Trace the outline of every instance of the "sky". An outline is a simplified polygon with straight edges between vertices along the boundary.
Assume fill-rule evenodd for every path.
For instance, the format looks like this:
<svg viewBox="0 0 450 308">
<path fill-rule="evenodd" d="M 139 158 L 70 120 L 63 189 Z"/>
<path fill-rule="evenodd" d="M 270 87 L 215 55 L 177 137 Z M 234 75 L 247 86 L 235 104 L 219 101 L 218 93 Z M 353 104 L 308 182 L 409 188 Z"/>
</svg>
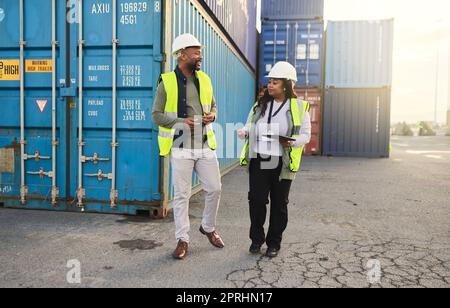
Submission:
<svg viewBox="0 0 450 308">
<path fill-rule="evenodd" d="M 395 22 L 393 72 L 392 111 L 392 122 L 404 121 L 413 123 L 419 121 L 433 121 L 435 117 L 435 95 L 437 91 L 438 103 L 437 113 L 439 122 L 445 122 L 447 111 L 450 107 L 449 81 L 450 61 L 450 0 L 444 0 L 325 0 L 325 20 L 363 20 L 386 19 L 394 18 Z"/>
</svg>

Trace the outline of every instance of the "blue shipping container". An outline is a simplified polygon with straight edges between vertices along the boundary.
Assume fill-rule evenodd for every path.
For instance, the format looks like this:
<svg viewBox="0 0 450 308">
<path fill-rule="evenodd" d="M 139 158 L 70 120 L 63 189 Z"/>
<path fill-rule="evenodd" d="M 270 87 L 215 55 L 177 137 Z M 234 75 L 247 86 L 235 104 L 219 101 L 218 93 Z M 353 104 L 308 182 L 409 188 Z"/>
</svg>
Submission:
<svg viewBox="0 0 450 308">
<path fill-rule="evenodd" d="M 261 18 L 263 20 L 298 20 L 303 19 L 307 20 L 312 19 L 323 19 L 324 13 L 324 0 L 261 0 L 262 9 Z"/>
<path fill-rule="evenodd" d="M 3 111 L 0 115 L 0 203 L 7 207 L 133 214 L 144 211 L 160 216 L 169 196 L 168 167 L 160 157 L 157 141 L 158 129 L 151 121 L 151 113 L 157 81 L 161 72 L 172 69 L 174 63 L 170 57 L 164 63 L 164 54 L 170 54 L 171 43 L 176 35 L 186 32 L 192 32 L 206 45 L 203 70 L 211 75 L 219 108 L 219 124 L 244 122 L 247 113 L 254 100 L 255 77 L 251 69 L 207 15 L 198 1 L 175 1 L 144 0 L 131 3 L 127 0 L 103 0 L 67 1 L 68 15 L 62 1 L 50 0 L 35 1 L 29 0 L 12 1 L 0 0 L 0 11 L 3 15 L 0 21 L 0 105 Z M 221 170 L 226 170 L 234 166 L 238 158 L 220 159 Z M 53 2 L 55 6 L 54 18 L 41 18 L 42 12 L 51 17 Z M 52 19 L 55 23 L 52 39 Z M 224 140 L 219 133 L 219 145 Z"/>
<path fill-rule="evenodd" d="M 31 197 L 35 201 L 28 204 L 29 208 L 52 207 L 52 202 L 56 205 L 59 196 L 65 196 L 67 192 L 65 173 L 67 162 L 67 158 L 65 133 L 67 120 L 64 101 L 60 100 L 65 95 L 61 87 L 66 81 L 65 64 L 67 60 L 65 50 L 67 45 L 66 36 L 66 6 L 64 2 L 48 0 L 38 1 L 20 1 L 0 0 L 0 169 L 0 201 L 6 205 L 22 206 Z"/>
<path fill-rule="evenodd" d="M 257 35 L 256 22 L 257 24 L 257 0 L 225 0 L 221 1 L 213 0 L 203 0 L 212 11 L 217 18 L 246 57 L 247 59 L 254 69 L 256 69 L 257 63 L 257 47 L 255 43 Z"/>
<path fill-rule="evenodd" d="M 393 52 L 394 44 L 394 19 L 389 20 L 357 21 L 330 21 L 327 23 L 326 40 L 326 67 L 325 86 L 337 88 L 380 88 L 392 85 Z"/>
<path fill-rule="evenodd" d="M 324 25 L 323 21 L 317 20 L 310 20 L 306 21 L 300 20 L 298 21 L 267 21 L 262 24 L 262 35 L 260 43 L 260 66 L 259 85 L 265 85 L 269 82 L 266 77 L 276 62 L 283 61 L 287 61 L 296 67 L 298 74 L 298 81 L 297 86 L 304 88 L 320 88 L 322 84 L 322 75 L 324 54 L 323 49 L 323 37 Z"/>
<path fill-rule="evenodd" d="M 323 154 L 327 156 L 361 157 L 372 158 L 389 158 L 390 130 L 391 88 L 367 89 L 343 89 L 331 88 L 325 90 L 324 112 L 323 125 Z"/>
</svg>

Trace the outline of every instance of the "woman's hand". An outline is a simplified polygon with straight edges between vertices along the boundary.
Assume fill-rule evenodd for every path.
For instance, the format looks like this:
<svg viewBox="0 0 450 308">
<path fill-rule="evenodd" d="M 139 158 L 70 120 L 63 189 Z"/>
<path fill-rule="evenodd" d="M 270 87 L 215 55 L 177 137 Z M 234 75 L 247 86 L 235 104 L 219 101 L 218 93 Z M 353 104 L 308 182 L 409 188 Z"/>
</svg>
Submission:
<svg viewBox="0 0 450 308">
<path fill-rule="evenodd" d="M 239 129 L 237 132 L 239 138 L 241 139 L 245 139 L 248 135 L 247 131 L 244 129 Z"/>
<path fill-rule="evenodd" d="M 293 141 L 285 140 L 280 140 L 280 144 L 285 148 L 290 148 L 293 144 L 294 142 Z"/>
</svg>

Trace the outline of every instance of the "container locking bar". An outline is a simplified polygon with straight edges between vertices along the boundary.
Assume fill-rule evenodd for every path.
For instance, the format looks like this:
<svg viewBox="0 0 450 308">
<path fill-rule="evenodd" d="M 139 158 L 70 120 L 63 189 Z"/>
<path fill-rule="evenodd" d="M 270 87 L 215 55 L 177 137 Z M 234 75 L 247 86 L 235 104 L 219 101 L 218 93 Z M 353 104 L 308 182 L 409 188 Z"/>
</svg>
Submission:
<svg viewBox="0 0 450 308">
<path fill-rule="evenodd" d="M 117 75 L 117 46 L 118 42 L 117 33 L 117 0 L 113 0 L 112 3 L 113 8 L 112 11 L 112 77 L 112 141 L 111 145 L 112 149 L 112 159 L 111 163 L 112 167 L 111 182 L 111 189 L 110 194 L 111 208 L 117 208 L 118 192 L 116 188 L 116 157 L 118 144 L 117 141 Z"/>
<path fill-rule="evenodd" d="M 20 16 L 20 61 L 19 65 L 20 69 L 20 130 L 21 160 L 21 177 L 20 200 L 21 204 L 24 205 L 26 204 L 26 198 L 28 193 L 28 189 L 26 185 L 25 178 L 25 159 L 24 161 L 25 153 L 25 147 L 26 143 L 25 136 L 25 116 L 24 85 L 24 46 L 27 44 L 24 40 L 24 0 L 20 0 L 19 4 Z"/>
<path fill-rule="evenodd" d="M 110 173 L 106 174 L 100 169 L 99 168 L 98 173 L 94 174 L 85 174 L 85 176 L 90 177 L 97 177 L 98 179 L 98 181 L 102 181 L 104 179 L 112 180 L 112 174 Z"/>
<path fill-rule="evenodd" d="M 90 157 L 82 156 L 81 158 L 81 162 L 84 163 L 89 162 L 93 162 L 94 164 L 98 164 L 99 162 L 103 162 L 110 161 L 110 159 L 108 158 L 99 158 L 98 153 L 94 153 L 93 156 L 94 157 Z"/>
<path fill-rule="evenodd" d="M 48 156 L 41 156 L 39 151 L 37 151 L 33 154 L 35 155 L 24 154 L 23 158 L 24 160 L 33 159 L 37 162 L 39 162 L 41 160 L 47 160 L 52 159 Z"/>
<path fill-rule="evenodd" d="M 83 163 L 82 158 L 84 157 L 83 152 L 83 148 L 85 144 L 83 141 L 83 47 L 85 43 L 83 39 L 83 0 L 78 0 L 79 11 L 78 15 L 79 21 L 78 25 L 79 31 L 78 36 L 79 63 L 78 61 L 78 77 L 79 81 L 78 90 L 78 152 L 78 178 L 77 201 L 77 206 L 84 212 L 84 206 L 83 201 L 86 196 L 86 192 L 83 186 Z"/>
<path fill-rule="evenodd" d="M 56 138 L 56 82 L 56 47 L 58 43 L 56 39 L 56 0 L 52 0 L 52 194 L 51 192 L 52 200 L 52 204 L 54 207 L 57 203 L 57 199 L 59 195 L 59 190 L 57 186 L 56 170 L 57 166 L 56 155 L 58 142 Z"/>
<path fill-rule="evenodd" d="M 38 175 L 42 180 L 45 176 L 49 177 L 53 177 L 53 172 L 51 171 L 46 172 L 45 173 L 44 168 L 41 167 L 39 171 L 33 172 L 27 172 L 27 174 L 32 175 Z"/>
</svg>

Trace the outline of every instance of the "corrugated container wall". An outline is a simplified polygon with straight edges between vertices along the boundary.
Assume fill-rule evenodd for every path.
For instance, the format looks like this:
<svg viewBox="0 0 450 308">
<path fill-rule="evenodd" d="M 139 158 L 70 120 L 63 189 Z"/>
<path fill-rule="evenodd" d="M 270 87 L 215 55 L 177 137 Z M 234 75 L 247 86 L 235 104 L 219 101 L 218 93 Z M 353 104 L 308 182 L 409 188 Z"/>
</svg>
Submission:
<svg viewBox="0 0 450 308">
<path fill-rule="evenodd" d="M 325 86 L 339 88 L 381 88 L 387 86 L 391 86 L 392 82 L 393 42 L 393 38 L 394 20 L 381 20 L 379 21 L 332 21 L 328 22 L 326 34 L 326 75 Z"/>
<path fill-rule="evenodd" d="M 260 44 L 260 57 L 259 80 L 259 85 L 267 85 L 268 81 L 266 77 L 272 68 L 274 64 L 280 61 L 287 61 L 296 67 L 298 75 L 297 87 L 319 88 L 322 84 L 322 77 L 324 54 L 323 41 L 324 23 L 320 20 L 309 20 L 287 21 L 278 20 L 280 21 L 265 21 L 262 25 L 262 38 Z"/>
<path fill-rule="evenodd" d="M 256 26 L 257 20 L 257 0 L 203 0 L 212 11 L 214 14 L 245 56 L 254 69 L 256 69 L 257 63 L 257 44 L 256 46 L 257 32 Z"/>
<path fill-rule="evenodd" d="M 26 0 L 15 1 L 0 0 L 1 17 L 0 24 L 0 146 L 0 204 L 9 207 L 112 213 L 136 214 L 140 211 L 149 211 L 160 216 L 162 203 L 169 194 L 163 183 L 167 181 L 168 168 L 163 167 L 160 161 L 157 139 L 159 129 L 150 120 L 156 86 L 164 65 L 163 46 L 167 46 L 165 53 L 169 55 L 172 41 L 176 34 L 192 32 L 206 45 L 203 68 L 211 76 L 219 109 L 218 124 L 244 122 L 249 109 L 254 101 L 255 77 L 252 70 L 202 8 L 199 1 L 169 1 L 147 0 L 131 3 L 126 0 L 103 0 L 67 1 L 45 0 L 36 1 Z M 238 162 L 237 157 L 220 160 L 221 169 L 226 170 Z M 218 129 L 218 142 L 223 147 L 219 151 L 227 151 L 238 142 L 224 146 L 224 134 Z M 24 3 L 24 24 L 20 22 L 21 3 Z M 21 74 L 22 50 L 24 67 Z M 52 19 L 56 21 L 52 32 Z M 52 3 L 56 5 L 52 15 Z M 77 4 L 83 4 L 81 11 Z M 20 36 L 22 26 L 24 37 Z"/>
<path fill-rule="evenodd" d="M 386 88 L 382 89 L 325 89 L 323 141 L 323 155 L 332 156 L 368 157 L 372 158 L 389 157 L 390 131 L 390 117 L 391 95 L 390 89 Z"/>
<path fill-rule="evenodd" d="M 217 153 L 219 157 L 219 163 L 222 170 L 226 170 L 234 166 L 238 161 L 238 155 L 241 148 L 234 130 L 226 130 L 227 124 L 246 123 L 248 113 L 255 100 L 256 80 L 251 68 L 246 65 L 244 60 L 239 58 L 236 51 L 220 32 L 217 26 L 211 26 L 212 20 L 208 18 L 202 8 L 198 5 L 198 1 L 182 1 L 172 0 L 172 19 L 174 23 L 172 30 L 172 39 L 182 33 L 189 32 L 197 36 L 201 42 L 205 45 L 202 69 L 210 75 L 212 80 L 219 111 L 217 120 L 215 124 L 218 143 Z M 178 23 L 179 16 L 187 16 L 184 22 Z M 195 186 L 199 184 L 198 178 L 194 176 L 193 182 Z M 172 70 L 176 64 L 173 58 Z"/>
<path fill-rule="evenodd" d="M 289 20 L 312 19 L 323 19 L 324 13 L 324 0 L 262 0 L 262 20 Z"/>
</svg>

